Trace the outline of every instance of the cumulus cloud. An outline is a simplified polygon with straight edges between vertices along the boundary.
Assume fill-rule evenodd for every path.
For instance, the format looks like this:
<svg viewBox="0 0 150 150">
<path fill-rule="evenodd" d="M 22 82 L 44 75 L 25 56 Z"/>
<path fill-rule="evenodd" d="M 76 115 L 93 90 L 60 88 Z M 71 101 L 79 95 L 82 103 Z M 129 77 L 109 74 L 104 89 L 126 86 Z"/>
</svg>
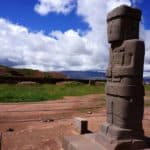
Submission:
<svg viewBox="0 0 150 150">
<path fill-rule="evenodd" d="M 118 6 L 122 5 L 122 4 L 126 5 L 131 6 L 131 4 L 130 0 L 108 0 L 107 5 L 107 10 L 109 11 L 113 9 Z"/>
<path fill-rule="evenodd" d="M 130 5 L 130 0 L 108 0 L 107 2 L 102 0 L 76 0 L 76 11 L 77 15 L 81 16 L 84 22 L 88 23 L 90 29 L 86 33 L 82 34 L 78 31 L 70 29 L 64 32 L 58 30 L 56 31 L 52 31 L 49 35 L 45 35 L 41 32 L 34 33 L 29 31 L 26 27 L 14 24 L 10 22 L 5 19 L 0 18 L 0 43 L 1 47 L 0 52 L 0 63 L 6 64 L 10 65 L 14 67 L 20 67 L 38 69 L 47 71 L 58 70 L 105 70 L 107 65 L 108 59 L 108 52 L 109 46 L 107 41 L 106 24 L 106 16 L 107 12 L 119 5 L 123 4 Z M 75 5 L 72 0 L 55 0 L 56 3 L 60 1 L 59 5 L 53 5 L 54 1 L 50 0 L 39 0 L 39 3 L 34 7 L 43 7 L 41 13 L 43 15 L 51 12 L 62 13 L 71 11 L 72 7 Z M 146 42 L 146 50 L 145 69 L 150 69 L 150 54 L 149 56 L 150 50 L 149 40 L 150 38 L 150 31 L 144 30 L 144 28 L 141 28 L 141 36 Z M 66 5 L 70 8 L 69 11 L 64 11 L 64 7 L 61 6 L 67 6 L 63 4 L 68 4 Z M 45 2 L 46 6 L 46 10 L 42 5 L 42 2 Z M 49 4 L 56 7 L 47 6 Z"/>
<path fill-rule="evenodd" d="M 67 14 L 75 7 L 75 3 L 74 5 L 73 0 L 38 0 L 38 3 L 35 5 L 34 10 L 41 15 L 47 15 L 47 14 L 52 12 L 59 13 Z"/>
<path fill-rule="evenodd" d="M 92 68 L 92 62 L 88 59 L 90 59 L 91 50 L 87 47 L 87 42 L 84 38 L 79 35 L 79 33 L 72 30 L 69 30 L 63 33 L 60 31 L 55 31 L 50 34 L 50 36 L 46 36 L 41 32 L 35 33 L 31 32 L 25 27 L 19 25 L 13 24 L 10 22 L 4 19 L 0 19 L 0 46 L 1 44 L 0 53 L 1 53 L 0 58 L 0 63 L 15 67 L 18 67 L 31 68 L 50 71 L 51 70 L 67 70 L 71 69 L 76 70 L 81 69 L 85 69 L 91 66 Z"/>
<path fill-rule="evenodd" d="M 145 42 L 145 51 L 146 49 L 145 58 L 145 67 L 144 65 L 145 70 L 150 70 L 150 30 L 144 30 L 143 32 L 143 36 L 141 37 Z"/>
</svg>

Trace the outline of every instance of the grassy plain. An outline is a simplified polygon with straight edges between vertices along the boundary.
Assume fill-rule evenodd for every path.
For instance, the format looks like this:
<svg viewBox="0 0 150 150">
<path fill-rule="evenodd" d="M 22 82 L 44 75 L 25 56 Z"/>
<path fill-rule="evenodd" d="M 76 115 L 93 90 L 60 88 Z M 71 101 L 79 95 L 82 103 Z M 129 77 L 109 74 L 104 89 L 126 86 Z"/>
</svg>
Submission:
<svg viewBox="0 0 150 150">
<path fill-rule="evenodd" d="M 69 83 L 62 85 L 38 84 L 36 85 L 23 85 L 5 84 L 0 84 L 0 103 L 11 102 L 35 102 L 39 101 L 52 100 L 61 99 L 65 96 L 80 96 L 90 94 L 95 94 L 104 93 L 104 84 L 101 84 L 101 86 L 91 86 L 83 84 L 75 83 Z"/>
</svg>

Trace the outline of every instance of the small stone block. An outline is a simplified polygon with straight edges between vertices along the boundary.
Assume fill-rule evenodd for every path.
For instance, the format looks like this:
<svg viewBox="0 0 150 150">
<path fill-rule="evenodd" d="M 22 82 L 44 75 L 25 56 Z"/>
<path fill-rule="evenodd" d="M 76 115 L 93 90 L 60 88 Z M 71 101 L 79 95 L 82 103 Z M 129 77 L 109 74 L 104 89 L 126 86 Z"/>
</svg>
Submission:
<svg viewBox="0 0 150 150">
<path fill-rule="evenodd" d="M 87 119 L 78 117 L 77 117 L 75 118 L 74 119 L 74 125 L 78 133 L 83 134 L 88 133 L 88 123 Z"/>
</svg>

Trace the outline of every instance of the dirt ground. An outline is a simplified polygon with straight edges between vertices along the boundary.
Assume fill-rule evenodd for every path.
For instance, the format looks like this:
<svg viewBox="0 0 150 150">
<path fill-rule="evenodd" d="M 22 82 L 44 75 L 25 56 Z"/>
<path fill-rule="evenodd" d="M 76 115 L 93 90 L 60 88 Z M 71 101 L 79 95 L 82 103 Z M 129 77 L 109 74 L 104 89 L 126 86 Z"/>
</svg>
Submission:
<svg viewBox="0 0 150 150">
<path fill-rule="evenodd" d="M 83 117 L 88 119 L 89 123 L 89 130 L 95 132 L 99 130 L 101 123 L 105 122 L 106 116 L 105 114 L 106 112 L 104 105 L 104 95 L 86 95 L 88 96 L 72 97 L 66 97 L 62 100 L 54 101 L 50 101 L 35 103 L 8 104 L 0 104 L 0 125 L 1 139 L 2 139 L 1 143 L 2 150 L 62 150 L 62 140 L 64 136 L 75 134 L 79 134 L 74 130 L 73 121 L 73 117 Z M 143 122 L 145 134 L 150 136 L 150 107 L 145 107 L 145 113 Z M 150 100 L 150 96 L 146 96 L 146 100 Z"/>
</svg>

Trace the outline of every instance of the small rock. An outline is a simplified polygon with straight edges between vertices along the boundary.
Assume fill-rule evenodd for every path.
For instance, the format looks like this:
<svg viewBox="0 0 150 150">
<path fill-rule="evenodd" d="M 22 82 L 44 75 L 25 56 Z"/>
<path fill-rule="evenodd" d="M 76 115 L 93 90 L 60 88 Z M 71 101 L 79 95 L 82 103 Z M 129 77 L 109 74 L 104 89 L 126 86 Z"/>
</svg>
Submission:
<svg viewBox="0 0 150 150">
<path fill-rule="evenodd" d="M 13 128 L 9 128 L 8 127 L 7 132 L 13 132 L 15 130 Z"/>
<path fill-rule="evenodd" d="M 92 112 L 90 111 L 88 111 L 87 114 L 92 114 Z"/>
<path fill-rule="evenodd" d="M 55 120 L 53 119 L 46 119 L 42 120 L 42 122 L 53 122 Z"/>
</svg>

